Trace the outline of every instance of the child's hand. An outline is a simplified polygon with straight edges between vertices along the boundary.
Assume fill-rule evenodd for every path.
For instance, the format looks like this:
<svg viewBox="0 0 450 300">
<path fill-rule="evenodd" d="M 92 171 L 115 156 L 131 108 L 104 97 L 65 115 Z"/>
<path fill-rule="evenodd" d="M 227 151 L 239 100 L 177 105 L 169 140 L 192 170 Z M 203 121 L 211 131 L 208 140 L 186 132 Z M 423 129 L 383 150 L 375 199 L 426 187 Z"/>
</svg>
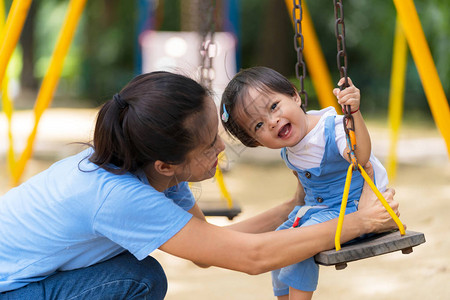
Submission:
<svg viewBox="0 0 450 300">
<path fill-rule="evenodd" d="M 337 88 L 333 89 L 333 93 L 337 98 L 339 104 L 344 108 L 344 105 L 350 105 L 351 109 L 351 112 L 355 112 L 358 111 L 360 104 L 360 90 L 353 85 L 352 80 L 348 77 L 347 76 L 348 79 L 349 87 L 348 87 L 341 91 Z M 345 79 L 343 78 L 342 77 L 338 83 L 339 86 L 343 84 Z"/>
</svg>

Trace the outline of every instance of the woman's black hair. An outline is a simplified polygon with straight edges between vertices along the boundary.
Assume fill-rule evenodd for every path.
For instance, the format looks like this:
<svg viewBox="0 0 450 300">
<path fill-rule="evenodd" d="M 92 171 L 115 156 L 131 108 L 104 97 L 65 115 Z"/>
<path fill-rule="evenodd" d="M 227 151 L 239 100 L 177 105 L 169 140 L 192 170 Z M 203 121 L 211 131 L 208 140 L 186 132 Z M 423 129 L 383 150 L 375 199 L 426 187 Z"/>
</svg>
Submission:
<svg viewBox="0 0 450 300">
<path fill-rule="evenodd" d="M 194 119 L 200 118 L 205 106 L 205 100 L 208 95 L 207 90 L 195 81 L 185 76 L 167 72 L 154 72 L 140 75 L 131 80 L 123 89 L 110 100 L 103 105 L 98 114 L 93 139 L 94 152 L 89 159 L 98 166 L 116 174 L 120 174 L 141 170 L 158 160 L 172 164 L 178 164 L 186 161 L 186 156 L 199 142 L 193 123 L 195 123 Z"/>
<path fill-rule="evenodd" d="M 232 80 L 228 84 L 223 93 L 220 108 L 220 115 L 222 116 L 225 108 L 229 116 L 228 119 L 221 118 L 223 126 L 227 132 L 241 141 L 246 147 L 256 147 L 260 145 L 255 139 L 250 136 L 247 132 L 233 117 L 235 115 L 236 106 L 241 105 L 244 111 L 246 110 L 243 104 L 243 99 L 249 96 L 248 93 L 249 88 L 254 88 L 263 93 L 278 93 L 291 96 L 294 96 L 297 91 L 294 85 L 285 77 L 276 71 L 270 68 L 258 66 L 242 70 L 234 76 Z"/>
</svg>

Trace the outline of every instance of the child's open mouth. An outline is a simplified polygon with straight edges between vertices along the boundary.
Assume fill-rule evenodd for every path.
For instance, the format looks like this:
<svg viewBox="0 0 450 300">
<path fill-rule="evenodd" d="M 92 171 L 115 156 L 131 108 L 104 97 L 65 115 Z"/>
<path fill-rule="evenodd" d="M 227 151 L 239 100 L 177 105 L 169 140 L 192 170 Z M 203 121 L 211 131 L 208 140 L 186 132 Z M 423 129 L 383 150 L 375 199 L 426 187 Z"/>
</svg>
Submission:
<svg viewBox="0 0 450 300">
<path fill-rule="evenodd" d="M 288 136 L 291 130 L 291 124 L 289 123 L 285 125 L 280 129 L 280 130 L 278 134 L 278 135 L 280 138 L 284 138 Z"/>
</svg>

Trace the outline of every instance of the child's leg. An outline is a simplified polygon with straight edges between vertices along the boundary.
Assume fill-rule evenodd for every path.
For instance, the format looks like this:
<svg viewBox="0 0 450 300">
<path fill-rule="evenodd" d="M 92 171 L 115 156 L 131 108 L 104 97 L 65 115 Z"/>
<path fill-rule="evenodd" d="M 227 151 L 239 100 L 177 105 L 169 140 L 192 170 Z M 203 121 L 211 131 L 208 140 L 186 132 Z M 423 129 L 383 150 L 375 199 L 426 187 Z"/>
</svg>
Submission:
<svg viewBox="0 0 450 300">
<path fill-rule="evenodd" d="M 319 266 L 315 262 L 314 258 L 312 257 L 305 260 L 295 264 L 282 268 L 279 274 L 278 279 L 282 284 L 289 286 L 289 292 L 292 288 L 307 293 L 312 293 L 316 290 L 318 282 L 319 272 Z"/>
<path fill-rule="evenodd" d="M 296 264 L 282 268 L 278 276 L 278 280 L 290 287 L 289 291 L 295 292 L 292 296 L 290 293 L 290 300 L 295 299 L 310 299 L 318 284 L 319 268 L 314 259 L 314 256 Z M 331 209 L 325 208 L 308 216 L 308 219 L 303 219 L 300 221 L 301 227 L 307 226 L 323 222 L 337 217 L 339 215 Z"/>
<path fill-rule="evenodd" d="M 164 299 L 167 289 L 167 279 L 161 266 L 155 259 L 150 256 L 139 262 L 130 252 L 126 252 L 108 260 L 85 268 L 68 271 L 59 272 L 46 278 L 42 281 L 31 283 L 23 288 L 0 294 L 0 299 L 106 299 L 127 299 L 131 298 L 136 299 Z"/>
<path fill-rule="evenodd" d="M 289 300 L 311 300 L 312 298 L 313 293 L 312 291 L 310 292 L 298 290 L 291 287 L 289 290 Z"/>
<path fill-rule="evenodd" d="M 272 282 L 273 291 L 278 300 L 288 300 L 289 298 L 289 286 L 279 280 L 279 274 L 281 270 L 282 269 L 278 269 L 271 272 Z"/>
<path fill-rule="evenodd" d="M 280 272 L 281 269 L 276 269 L 278 270 L 273 270 L 271 273 L 273 290 L 274 294 L 278 299 L 279 300 L 288 300 L 289 298 L 289 286 L 285 284 L 278 279 Z M 281 225 L 279 226 L 277 230 L 280 230 L 291 229 L 295 219 L 295 217 L 298 211 L 301 207 L 302 206 L 298 206 L 294 208 L 294 209 L 289 215 L 287 220 Z"/>
</svg>

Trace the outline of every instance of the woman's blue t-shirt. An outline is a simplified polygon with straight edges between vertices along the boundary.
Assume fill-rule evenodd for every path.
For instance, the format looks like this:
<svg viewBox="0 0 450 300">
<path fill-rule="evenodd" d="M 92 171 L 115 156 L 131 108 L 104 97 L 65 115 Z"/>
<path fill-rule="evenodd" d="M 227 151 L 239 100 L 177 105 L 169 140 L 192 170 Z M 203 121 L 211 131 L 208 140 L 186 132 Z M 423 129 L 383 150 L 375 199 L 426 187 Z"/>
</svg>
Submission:
<svg viewBox="0 0 450 300">
<path fill-rule="evenodd" d="M 186 182 L 181 183 L 163 192 L 159 192 L 149 185 L 146 177 L 127 173 L 123 175 L 114 175 L 87 160 L 93 149 L 88 149 L 78 154 L 55 163 L 48 169 L 40 173 L 18 187 L 12 189 L 0 198 L 0 292 L 16 289 L 32 282 L 41 280 L 57 271 L 70 270 L 85 267 L 109 259 L 126 250 L 132 253 L 140 261 L 167 241 L 183 228 L 193 215 L 186 211 L 193 207 L 195 200 Z"/>
</svg>

